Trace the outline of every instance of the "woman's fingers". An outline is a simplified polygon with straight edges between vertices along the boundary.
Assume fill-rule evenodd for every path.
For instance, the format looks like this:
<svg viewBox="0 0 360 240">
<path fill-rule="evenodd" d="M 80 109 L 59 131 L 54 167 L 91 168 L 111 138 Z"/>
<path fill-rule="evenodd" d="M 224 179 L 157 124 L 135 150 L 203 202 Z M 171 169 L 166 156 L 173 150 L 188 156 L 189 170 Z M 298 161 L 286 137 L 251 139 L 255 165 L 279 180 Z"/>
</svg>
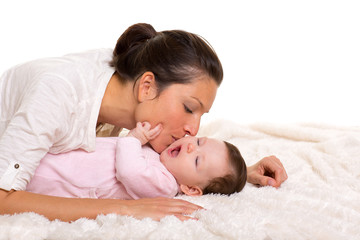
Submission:
<svg viewBox="0 0 360 240">
<path fill-rule="evenodd" d="M 279 159 L 277 157 L 273 156 L 270 156 L 266 158 L 267 162 L 267 165 L 265 165 L 265 169 L 269 172 L 270 172 L 271 176 L 275 181 L 275 185 L 271 185 L 275 187 L 280 187 L 281 183 L 283 183 L 288 177 L 285 169 L 283 165 Z"/>
<path fill-rule="evenodd" d="M 184 215 L 175 215 L 175 217 L 177 217 L 180 221 L 195 220 L 199 220 L 196 218 Z"/>
<path fill-rule="evenodd" d="M 268 186 L 279 187 L 288 177 L 286 171 L 283 165 L 279 159 L 277 157 L 273 156 L 269 156 L 262 159 L 257 163 L 254 165 L 249 167 L 248 170 L 248 182 L 265 186 L 270 185 Z"/>
<path fill-rule="evenodd" d="M 161 211 L 165 213 L 180 214 L 186 215 L 191 214 L 195 211 L 197 210 L 204 209 L 200 206 L 181 199 L 160 198 L 154 198 L 154 203 L 156 203 L 158 208 L 162 210 Z M 153 205 L 153 202 L 149 203 Z"/>
<path fill-rule="evenodd" d="M 197 205 L 180 199 L 160 198 L 147 198 L 149 199 L 128 200 L 124 202 L 128 206 L 124 209 L 126 209 L 126 213 L 121 213 L 123 214 L 132 216 L 139 219 L 149 217 L 155 220 L 159 220 L 164 217 L 169 215 L 173 215 L 183 221 L 185 220 L 194 219 L 193 217 L 187 216 L 197 210 L 203 209 L 202 207 Z"/>
</svg>

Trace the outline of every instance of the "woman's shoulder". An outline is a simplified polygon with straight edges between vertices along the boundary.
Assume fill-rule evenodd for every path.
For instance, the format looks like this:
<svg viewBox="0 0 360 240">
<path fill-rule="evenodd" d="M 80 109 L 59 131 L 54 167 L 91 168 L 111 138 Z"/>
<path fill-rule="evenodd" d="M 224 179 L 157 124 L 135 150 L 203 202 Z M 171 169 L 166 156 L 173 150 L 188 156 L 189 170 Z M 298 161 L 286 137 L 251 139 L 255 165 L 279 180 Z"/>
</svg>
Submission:
<svg viewBox="0 0 360 240">
<path fill-rule="evenodd" d="M 44 67 L 47 72 L 52 72 L 58 74 L 63 74 L 68 76 L 66 77 L 77 76 L 86 76 L 87 78 L 91 76 L 96 76 L 103 73 L 105 71 L 111 69 L 110 63 L 112 58 L 112 53 L 111 49 L 95 49 L 76 53 L 67 54 L 63 56 L 59 57 L 55 57 L 43 59 L 38 60 L 40 64 Z"/>
<path fill-rule="evenodd" d="M 70 60 L 74 60 L 79 63 L 98 64 L 103 63 L 107 64 L 111 61 L 112 57 L 112 49 L 108 48 L 101 48 L 97 49 L 93 49 L 80 52 L 67 54 L 62 57 Z"/>
<path fill-rule="evenodd" d="M 112 49 L 96 49 L 78 53 L 69 54 L 59 57 L 49 57 L 37 59 L 16 65 L 9 69 L 3 74 L 2 79 L 16 83 L 18 79 L 22 83 L 27 82 L 33 85 L 33 84 L 37 82 L 50 79 L 65 80 L 65 82 L 79 83 L 83 86 L 88 84 L 91 85 L 96 81 L 105 77 L 106 85 L 114 71 L 110 64 L 112 57 Z"/>
</svg>

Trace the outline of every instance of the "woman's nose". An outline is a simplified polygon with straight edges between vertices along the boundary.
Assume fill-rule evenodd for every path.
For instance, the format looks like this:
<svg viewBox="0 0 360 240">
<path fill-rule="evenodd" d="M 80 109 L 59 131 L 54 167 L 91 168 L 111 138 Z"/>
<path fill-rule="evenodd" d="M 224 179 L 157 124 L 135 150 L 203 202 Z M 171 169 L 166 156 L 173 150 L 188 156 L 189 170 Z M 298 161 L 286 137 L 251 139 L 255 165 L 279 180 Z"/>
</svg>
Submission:
<svg viewBox="0 0 360 240">
<path fill-rule="evenodd" d="M 187 147 L 187 153 L 192 153 L 190 152 L 194 151 L 194 145 L 191 143 L 189 143 Z"/>
<path fill-rule="evenodd" d="M 197 133 L 199 129 L 200 123 L 200 118 L 202 117 L 197 117 L 193 120 L 188 122 L 184 127 L 184 128 L 186 135 L 195 136 Z"/>
</svg>

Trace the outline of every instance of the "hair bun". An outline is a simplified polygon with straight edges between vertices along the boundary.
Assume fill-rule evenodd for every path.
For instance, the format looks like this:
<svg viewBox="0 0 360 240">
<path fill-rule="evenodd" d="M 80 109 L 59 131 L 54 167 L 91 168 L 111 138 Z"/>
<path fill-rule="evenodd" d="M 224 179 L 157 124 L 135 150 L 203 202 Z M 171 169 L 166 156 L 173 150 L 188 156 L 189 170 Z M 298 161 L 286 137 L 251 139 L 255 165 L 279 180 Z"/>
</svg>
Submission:
<svg viewBox="0 0 360 240">
<path fill-rule="evenodd" d="M 132 52 L 134 47 L 136 48 L 148 40 L 156 36 L 157 32 L 156 31 L 152 26 L 152 25 L 144 23 L 139 23 L 131 26 L 122 34 L 118 40 L 115 48 L 113 53 L 114 57 L 125 54 L 126 56 L 126 53 Z"/>
</svg>

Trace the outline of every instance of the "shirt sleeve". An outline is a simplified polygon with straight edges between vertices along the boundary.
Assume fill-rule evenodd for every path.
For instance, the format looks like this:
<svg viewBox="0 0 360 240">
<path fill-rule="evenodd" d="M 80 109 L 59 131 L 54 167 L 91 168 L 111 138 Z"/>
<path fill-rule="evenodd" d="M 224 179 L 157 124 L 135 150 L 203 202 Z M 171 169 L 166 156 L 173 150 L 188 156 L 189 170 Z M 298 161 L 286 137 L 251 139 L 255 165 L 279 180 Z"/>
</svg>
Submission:
<svg viewBox="0 0 360 240">
<path fill-rule="evenodd" d="M 153 159 L 153 161 L 145 157 L 142 151 L 142 147 L 140 142 L 138 139 L 131 137 L 122 137 L 118 139 L 116 149 L 116 177 L 124 186 L 130 196 L 135 199 L 142 198 L 165 197 L 174 197 L 178 191 L 178 186 L 175 179 L 167 169 L 162 164 L 159 159 Z"/>
<path fill-rule="evenodd" d="M 10 106 L 16 105 L 15 110 L 11 109 L 14 113 L 11 118 L 6 120 L 6 129 L 0 137 L 0 188 L 7 190 L 25 190 L 27 185 L 34 173 L 42 158 L 49 150 L 52 145 L 59 139 L 63 137 L 65 122 L 71 118 L 69 109 L 70 105 L 68 101 L 71 97 L 68 83 L 54 77 L 46 77 L 44 76 L 19 95 L 19 100 Z"/>
</svg>

